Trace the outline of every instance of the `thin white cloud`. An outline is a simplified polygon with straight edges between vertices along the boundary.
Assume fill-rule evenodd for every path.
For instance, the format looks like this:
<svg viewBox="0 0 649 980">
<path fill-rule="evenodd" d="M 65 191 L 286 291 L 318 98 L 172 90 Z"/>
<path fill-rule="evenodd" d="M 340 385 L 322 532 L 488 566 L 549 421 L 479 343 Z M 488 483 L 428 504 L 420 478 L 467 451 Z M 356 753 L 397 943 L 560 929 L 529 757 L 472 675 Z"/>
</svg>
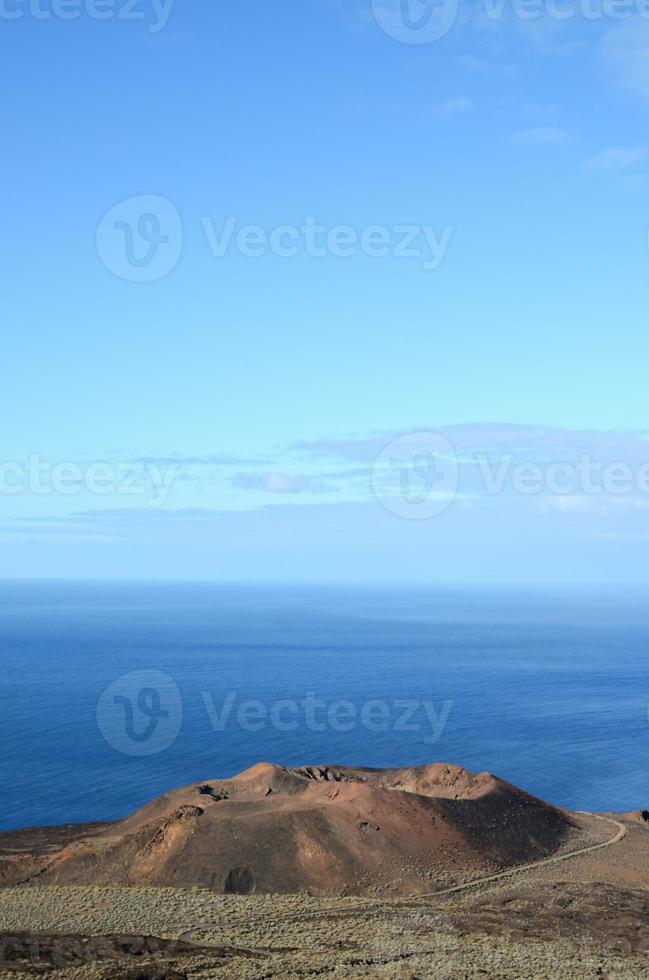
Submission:
<svg viewBox="0 0 649 980">
<path fill-rule="evenodd" d="M 291 473 L 280 471 L 256 472 L 238 472 L 231 478 L 231 485 L 238 490 L 253 491 L 271 494 L 324 494 L 339 491 L 344 487 L 349 491 L 353 491 L 358 481 L 367 481 L 369 471 L 366 467 L 365 468 L 344 469 L 333 472 L 324 470 L 316 473 Z"/>
<path fill-rule="evenodd" d="M 647 159 L 647 148 L 643 147 L 633 149 L 611 148 L 594 155 L 587 163 L 588 169 L 605 172 L 625 171 L 642 165 Z"/>
<path fill-rule="evenodd" d="M 535 506 L 542 514 L 554 511 L 564 514 L 573 514 L 593 516 L 604 519 L 615 516 L 615 512 L 626 511 L 636 511 L 643 512 L 649 509 L 649 500 L 635 496 L 614 496 L 610 495 L 590 496 L 582 494 L 572 494 L 568 495 L 546 495 L 536 502 Z"/>
<path fill-rule="evenodd" d="M 534 506 L 542 513 L 547 513 L 551 511 L 557 511 L 563 514 L 587 514 L 602 517 L 606 516 L 606 508 L 601 500 L 583 495 L 574 494 L 563 496 L 559 495 L 542 497 Z"/>
<path fill-rule="evenodd" d="M 446 426 L 424 425 L 412 428 L 413 446 L 417 448 L 416 433 L 422 433 L 421 448 L 427 446 L 427 433 L 433 431 L 441 435 L 460 453 L 478 451 L 498 453 L 533 453 L 535 458 L 549 459 L 577 452 L 590 452 L 612 459 L 634 460 L 649 459 L 649 431 L 637 431 L 559 428 L 550 426 L 484 422 L 459 424 Z M 397 431 L 364 436 L 360 435 L 298 443 L 291 448 L 306 453 L 359 461 L 371 461 L 387 444 L 404 433 Z"/>
<path fill-rule="evenodd" d="M 605 60 L 614 76 L 623 87 L 637 95 L 649 97 L 649 20 L 639 17 L 617 25 L 606 34 L 603 41 L 603 51 Z"/>
<path fill-rule="evenodd" d="M 290 474 L 274 472 L 266 473 L 237 473 L 232 480 L 232 485 L 238 489 L 259 491 L 264 493 L 279 494 L 324 493 L 334 489 L 321 477 L 304 474 Z"/>
<path fill-rule="evenodd" d="M 461 114 L 474 108 L 475 103 L 473 99 L 466 97 L 458 96 L 441 102 L 434 107 L 434 113 L 439 116 L 449 116 Z"/>
<path fill-rule="evenodd" d="M 374 490 L 385 491 L 413 480 L 423 484 L 436 473 L 438 481 L 450 467 L 457 472 L 457 499 L 475 505 L 505 498 L 526 502 L 541 512 L 553 511 L 564 514 L 587 513 L 601 517 L 609 517 L 622 506 L 638 510 L 649 508 L 649 438 L 647 433 L 634 431 L 576 430 L 527 425 L 478 423 L 396 432 L 304 443 L 293 447 L 296 451 L 314 459 L 319 457 L 364 463 L 370 472 Z"/>
<path fill-rule="evenodd" d="M 559 127 L 545 126 L 522 129 L 514 135 L 514 142 L 518 145 L 554 145 L 563 143 L 567 141 L 570 135 L 567 130 Z"/>
<path fill-rule="evenodd" d="M 478 72 L 491 67 L 490 63 L 482 60 L 472 55 L 464 54 L 457 58 L 455 62 L 460 69 L 473 72 Z"/>
<path fill-rule="evenodd" d="M 231 455 L 223 453 L 206 453 L 202 455 L 188 455 L 176 454 L 136 457 L 127 461 L 133 464 L 146 466 L 151 465 L 162 467 L 174 465 L 191 468 L 195 467 L 200 468 L 265 465 L 269 465 L 271 461 L 267 458 L 256 458 Z"/>
</svg>

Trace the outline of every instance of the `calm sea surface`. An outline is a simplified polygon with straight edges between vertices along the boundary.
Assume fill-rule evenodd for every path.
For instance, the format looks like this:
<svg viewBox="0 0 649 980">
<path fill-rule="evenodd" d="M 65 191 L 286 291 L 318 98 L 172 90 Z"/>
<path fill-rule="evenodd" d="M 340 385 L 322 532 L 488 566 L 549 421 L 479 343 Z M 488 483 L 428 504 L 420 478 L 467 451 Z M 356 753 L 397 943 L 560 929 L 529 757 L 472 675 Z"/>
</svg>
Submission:
<svg viewBox="0 0 649 980">
<path fill-rule="evenodd" d="M 118 818 L 164 790 L 196 780 L 228 776 L 261 759 L 287 764 L 332 763 L 387 767 L 445 760 L 496 773 L 555 803 L 586 809 L 626 809 L 649 805 L 649 614 L 643 602 L 598 596 L 544 597 L 260 587 L 41 584 L 0 584 L 0 828 Z"/>
</svg>

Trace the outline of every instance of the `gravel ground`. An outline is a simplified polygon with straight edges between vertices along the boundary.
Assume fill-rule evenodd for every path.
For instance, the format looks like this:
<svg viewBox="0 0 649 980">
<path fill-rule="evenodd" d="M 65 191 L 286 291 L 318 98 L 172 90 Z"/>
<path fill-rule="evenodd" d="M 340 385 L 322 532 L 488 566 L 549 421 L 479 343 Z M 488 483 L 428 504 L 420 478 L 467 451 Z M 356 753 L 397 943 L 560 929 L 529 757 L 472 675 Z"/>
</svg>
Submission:
<svg viewBox="0 0 649 980">
<path fill-rule="evenodd" d="M 402 902 L 375 902 L 364 899 L 321 900 L 299 896 L 222 897 L 198 890 L 34 887 L 0 891 L 0 929 L 7 951 L 9 938 L 23 932 L 42 945 L 32 945 L 30 957 L 15 963 L 21 970 L 0 969 L 2 979 L 33 977 L 141 980 L 185 980 L 236 977 L 252 980 L 325 976 L 345 978 L 493 978 L 649 978 L 649 964 L 643 952 L 615 949 L 605 935 L 602 942 L 557 934 L 551 916 L 545 923 L 546 936 L 506 936 L 506 913 L 499 920 L 497 903 L 486 910 L 482 900 L 442 906 Z M 133 955 L 124 955 L 118 939 L 82 950 L 79 936 L 128 937 Z M 141 937 L 188 940 L 188 949 L 158 949 L 155 943 Z M 39 962 L 38 950 L 53 942 L 55 955 Z M 527 920 L 532 915 L 534 898 L 527 885 Z M 512 887 L 501 891 L 506 905 L 512 901 Z M 61 969 L 63 955 L 71 964 Z"/>
<path fill-rule="evenodd" d="M 59 980 L 203 980 L 234 977 L 252 980 L 279 978 L 396 978 L 454 980 L 473 978 L 568 980 L 649 978 L 649 826 L 625 819 L 625 838 L 608 847 L 535 868 L 522 868 L 506 878 L 469 887 L 452 895 L 390 900 L 367 898 L 316 898 L 303 895 L 223 896 L 199 889 L 44 886 L 0 888 L 0 978 L 46 977 Z M 595 816 L 580 815 L 578 832 L 563 843 L 561 853 L 610 838 L 613 827 Z"/>
</svg>

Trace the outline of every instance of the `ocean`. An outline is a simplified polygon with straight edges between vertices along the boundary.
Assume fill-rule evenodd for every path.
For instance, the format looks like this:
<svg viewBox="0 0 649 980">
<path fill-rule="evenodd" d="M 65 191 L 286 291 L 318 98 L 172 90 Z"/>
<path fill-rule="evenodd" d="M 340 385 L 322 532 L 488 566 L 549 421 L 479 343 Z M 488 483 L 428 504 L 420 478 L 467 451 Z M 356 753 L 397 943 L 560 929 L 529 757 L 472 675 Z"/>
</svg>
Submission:
<svg viewBox="0 0 649 980">
<path fill-rule="evenodd" d="M 642 598 L 578 594 L 566 595 L 277 586 L 58 584 L 42 582 L 0 584 L 0 829 L 120 818 L 165 790 L 198 780 L 225 778 L 260 760 L 289 765 L 330 763 L 383 767 L 445 761 L 495 773 L 556 804 L 582 809 L 621 810 L 649 806 L 649 612 Z"/>
</svg>

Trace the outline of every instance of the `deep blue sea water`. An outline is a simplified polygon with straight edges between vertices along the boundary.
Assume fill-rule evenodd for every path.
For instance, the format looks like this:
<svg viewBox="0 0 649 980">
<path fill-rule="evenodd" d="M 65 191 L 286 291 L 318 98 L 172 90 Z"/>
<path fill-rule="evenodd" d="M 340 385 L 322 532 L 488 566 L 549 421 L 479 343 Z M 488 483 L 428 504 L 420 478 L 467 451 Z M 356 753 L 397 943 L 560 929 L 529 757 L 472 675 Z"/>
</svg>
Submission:
<svg viewBox="0 0 649 980">
<path fill-rule="evenodd" d="M 21 583 L 0 585 L 0 828 L 119 818 L 164 790 L 196 780 L 228 776 L 261 759 L 287 764 L 334 763 L 385 767 L 448 760 L 476 770 L 488 769 L 557 804 L 590 809 L 625 809 L 649 805 L 649 615 L 645 602 L 584 595 L 540 596 L 319 588 Z"/>
</svg>

